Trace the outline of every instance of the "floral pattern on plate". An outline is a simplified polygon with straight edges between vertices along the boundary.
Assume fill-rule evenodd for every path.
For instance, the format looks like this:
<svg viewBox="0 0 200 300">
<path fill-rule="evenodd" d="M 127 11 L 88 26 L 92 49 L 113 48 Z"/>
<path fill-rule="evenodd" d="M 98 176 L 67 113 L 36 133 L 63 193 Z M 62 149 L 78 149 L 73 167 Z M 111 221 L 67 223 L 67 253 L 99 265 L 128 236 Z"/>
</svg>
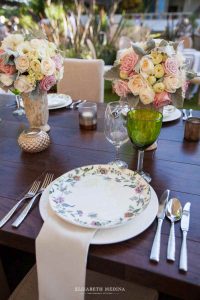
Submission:
<svg viewBox="0 0 200 300">
<path fill-rule="evenodd" d="M 126 223 L 142 212 L 147 206 L 150 200 L 150 188 L 143 178 L 133 171 L 126 169 L 122 170 L 112 166 L 106 165 L 92 165 L 75 169 L 65 174 L 54 181 L 49 194 L 49 199 L 51 207 L 56 213 L 60 217 L 69 222 L 80 226 L 94 228 L 107 228 L 119 226 Z"/>
</svg>

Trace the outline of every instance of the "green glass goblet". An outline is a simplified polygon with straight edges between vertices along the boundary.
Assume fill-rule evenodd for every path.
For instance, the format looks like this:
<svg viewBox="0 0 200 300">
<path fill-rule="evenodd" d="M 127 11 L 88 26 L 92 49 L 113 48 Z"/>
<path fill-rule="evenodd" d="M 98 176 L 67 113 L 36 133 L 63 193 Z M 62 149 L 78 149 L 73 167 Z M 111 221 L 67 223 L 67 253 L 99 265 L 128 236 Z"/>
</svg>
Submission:
<svg viewBox="0 0 200 300">
<path fill-rule="evenodd" d="M 159 135 L 162 125 L 162 117 L 163 119 L 162 113 L 154 110 L 142 109 L 135 109 L 129 111 L 127 115 L 127 129 L 129 137 L 134 147 L 138 150 L 138 154 L 137 171 L 147 182 L 151 182 L 151 176 L 147 173 L 143 171 L 143 166 L 144 150 L 153 144 L 156 140 Z"/>
</svg>

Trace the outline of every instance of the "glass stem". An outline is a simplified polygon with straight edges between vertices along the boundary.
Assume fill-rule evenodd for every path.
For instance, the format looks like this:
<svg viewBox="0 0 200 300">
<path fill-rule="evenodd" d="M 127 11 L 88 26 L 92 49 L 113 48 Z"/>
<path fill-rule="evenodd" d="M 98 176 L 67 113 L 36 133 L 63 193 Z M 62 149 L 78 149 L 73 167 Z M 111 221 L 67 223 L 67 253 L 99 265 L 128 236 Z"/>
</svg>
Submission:
<svg viewBox="0 0 200 300">
<path fill-rule="evenodd" d="M 115 157 L 115 161 L 119 160 L 119 152 L 120 146 L 116 145 L 118 146 L 115 146 L 116 152 Z"/>
<path fill-rule="evenodd" d="M 144 151 L 142 150 L 138 150 L 138 157 L 137 168 L 137 172 L 140 173 L 143 171 L 143 165 Z"/>
</svg>

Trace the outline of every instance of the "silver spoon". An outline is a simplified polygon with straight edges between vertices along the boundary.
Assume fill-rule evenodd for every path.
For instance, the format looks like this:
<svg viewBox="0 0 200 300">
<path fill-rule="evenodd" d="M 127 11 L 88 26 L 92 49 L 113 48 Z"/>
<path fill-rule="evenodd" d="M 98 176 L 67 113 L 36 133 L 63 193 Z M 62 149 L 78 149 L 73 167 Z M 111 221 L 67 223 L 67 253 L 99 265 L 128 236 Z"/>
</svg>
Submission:
<svg viewBox="0 0 200 300">
<path fill-rule="evenodd" d="M 170 219 L 171 223 L 170 233 L 168 241 L 167 255 L 167 259 L 173 261 L 175 261 L 175 239 L 174 222 L 175 222 L 180 220 L 182 216 L 182 207 L 180 202 L 177 198 L 173 198 L 168 201 L 166 208 L 166 216 Z"/>
</svg>

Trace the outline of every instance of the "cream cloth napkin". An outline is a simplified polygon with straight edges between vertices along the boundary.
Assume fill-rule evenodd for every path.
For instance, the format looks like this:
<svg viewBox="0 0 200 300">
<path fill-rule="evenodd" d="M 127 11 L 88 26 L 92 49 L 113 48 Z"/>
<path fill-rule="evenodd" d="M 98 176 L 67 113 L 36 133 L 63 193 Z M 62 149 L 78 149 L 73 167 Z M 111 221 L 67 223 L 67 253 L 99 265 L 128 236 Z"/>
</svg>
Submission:
<svg viewBox="0 0 200 300">
<path fill-rule="evenodd" d="M 62 220 L 52 213 L 51 216 L 46 219 L 36 240 L 36 254 L 37 266 L 38 280 L 39 300 L 84 300 L 84 293 L 80 293 L 80 291 L 76 291 L 76 287 L 85 287 L 86 268 L 88 251 L 90 243 L 97 229 L 89 229 L 73 225 Z"/>
</svg>

